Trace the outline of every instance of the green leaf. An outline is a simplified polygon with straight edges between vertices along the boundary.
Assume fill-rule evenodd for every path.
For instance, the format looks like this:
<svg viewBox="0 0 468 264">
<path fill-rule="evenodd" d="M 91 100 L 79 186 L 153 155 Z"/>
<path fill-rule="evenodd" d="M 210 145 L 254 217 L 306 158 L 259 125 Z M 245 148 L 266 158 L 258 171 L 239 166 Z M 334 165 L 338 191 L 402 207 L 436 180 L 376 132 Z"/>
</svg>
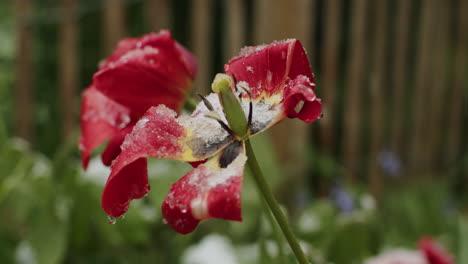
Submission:
<svg viewBox="0 0 468 264">
<path fill-rule="evenodd" d="M 468 222 L 467 218 L 459 217 L 458 224 L 459 233 L 458 254 L 457 263 L 468 263 Z"/>
</svg>

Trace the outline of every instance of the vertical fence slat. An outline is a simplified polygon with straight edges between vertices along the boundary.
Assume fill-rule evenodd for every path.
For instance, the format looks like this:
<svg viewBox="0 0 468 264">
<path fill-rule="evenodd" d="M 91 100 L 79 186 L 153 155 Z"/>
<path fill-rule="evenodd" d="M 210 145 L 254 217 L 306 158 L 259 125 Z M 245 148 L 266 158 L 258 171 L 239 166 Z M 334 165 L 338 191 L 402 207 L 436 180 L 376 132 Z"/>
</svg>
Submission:
<svg viewBox="0 0 468 264">
<path fill-rule="evenodd" d="M 466 30 L 468 27 L 468 0 L 460 0 L 458 8 L 458 24 L 457 39 L 455 53 L 455 69 L 451 78 L 453 87 L 449 99 L 449 108 L 445 117 L 447 121 L 448 135 L 446 147 L 446 162 L 452 165 L 456 162 L 459 157 L 460 152 L 461 137 L 467 135 L 462 135 L 463 113 L 463 104 L 466 103 L 466 98 L 464 95 L 464 91 L 466 83 L 466 76 L 468 65 L 468 35 Z"/>
<path fill-rule="evenodd" d="M 152 31 L 158 32 L 162 29 L 166 29 L 170 28 L 170 0 L 146 0 L 146 19 L 150 29 Z"/>
<path fill-rule="evenodd" d="M 210 87 L 212 76 L 210 76 L 213 57 L 212 55 L 212 36 L 211 19 L 212 17 L 210 13 L 213 7 L 213 0 L 200 0 L 198 1 L 193 1 L 192 16 L 192 41 L 194 54 L 197 59 L 199 68 L 197 78 L 195 82 L 195 88 L 197 93 L 205 94 L 210 91 Z"/>
<path fill-rule="evenodd" d="M 226 17 L 225 26 L 226 39 L 225 44 L 223 56 L 224 56 L 224 61 L 226 62 L 233 56 L 237 55 L 242 47 L 245 45 L 245 22 L 246 18 L 245 9 L 245 4 L 243 0 L 225 0 L 224 3 Z"/>
<path fill-rule="evenodd" d="M 378 163 L 378 153 L 382 150 L 383 144 L 383 130 L 384 110 L 387 105 L 384 99 L 384 92 L 386 88 L 387 80 L 386 56 L 387 48 L 387 37 L 388 33 L 387 29 L 388 19 L 388 0 L 378 0 L 374 2 L 376 6 L 374 29 L 374 37 L 375 35 L 373 57 L 371 70 L 370 99 L 370 118 L 371 124 L 369 170 L 369 181 L 371 191 L 375 197 L 379 197 L 380 194 L 382 177 L 381 168 Z"/>
<path fill-rule="evenodd" d="M 395 32 L 394 40 L 393 44 L 394 48 L 393 60 L 393 83 L 392 87 L 393 95 L 393 100 L 391 124 L 391 148 L 397 155 L 401 156 L 402 152 L 403 144 L 402 145 L 404 130 L 404 115 L 405 117 L 404 107 L 407 102 L 406 100 L 405 91 L 408 87 L 407 83 L 408 79 L 408 60 L 409 38 L 409 33 L 410 17 L 412 9 L 412 0 L 399 0 L 396 15 L 394 32 Z"/>
<path fill-rule="evenodd" d="M 31 52 L 32 38 L 32 25 L 29 20 L 32 15 L 32 4 L 30 0 L 15 0 L 16 26 L 16 33 L 17 31 L 16 42 L 17 49 L 16 60 L 16 128 L 18 136 L 29 141 L 32 141 L 32 69 L 32 56 Z"/>
<path fill-rule="evenodd" d="M 104 44 L 106 55 L 110 54 L 114 49 L 118 41 L 126 35 L 125 18 L 125 6 L 123 0 L 104 0 L 104 26 L 103 31 L 105 38 Z"/>
<path fill-rule="evenodd" d="M 437 22 L 436 27 L 436 34 L 437 38 L 434 39 L 435 47 L 432 52 L 433 60 L 431 73 L 432 71 L 438 78 L 434 78 L 432 91 L 430 93 L 430 98 L 428 110 L 430 118 L 430 128 L 428 132 L 429 139 L 426 141 L 431 143 L 429 144 L 424 144 L 425 148 L 424 151 L 430 154 L 428 166 L 430 166 L 433 171 L 440 169 L 441 153 L 442 132 L 445 125 L 443 109 L 443 104 L 446 98 L 445 96 L 448 85 L 448 52 L 450 36 L 449 33 L 449 3 L 446 1 L 437 1 L 435 18 Z"/>
<path fill-rule="evenodd" d="M 75 128 L 75 114 L 74 109 L 76 109 L 76 103 L 78 87 L 78 71 L 79 67 L 78 50 L 78 35 L 77 14 L 78 2 L 75 0 L 62 0 L 63 13 L 63 19 L 60 25 L 59 42 L 59 80 L 60 100 L 61 98 L 60 106 L 62 122 L 62 133 L 65 138 L 72 134 Z"/>
<path fill-rule="evenodd" d="M 360 137 L 361 121 L 361 108 L 365 62 L 366 42 L 365 38 L 366 34 L 367 8 L 367 0 L 357 0 L 352 2 L 351 29 L 349 56 L 347 75 L 348 85 L 345 93 L 346 95 L 344 108 L 347 112 L 344 122 L 343 155 L 345 168 L 347 169 L 346 178 L 348 182 L 353 182 L 358 172 L 358 158 L 361 154 L 361 141 Z"/>
<path fill-rule="evenodd" d="M 338 71 L 339 47 L 341 32 L 342 6 L 342 0 L 329 0 L 325 2 L 325 10 L 323 35 L 322 39 L 323 39 L 322 49 L 324 50 L 321 63 L 322 65 L 322 75 L 319 79 L 320 83 L 320 89 L 323 94 L 324 110 L 324 117 L 320 122 L 320 141 L 322 150 L 330 154 L 334 150 L 335 134 L 335 128 L 334 124 L 336 107 L 336 98 Z"/>
<path fill-rule="evenodd" d="M 427 115 L 428 107 L 427 101 L 429 100 L 428 93 L 432 88 L 433 76 L 430 70 L 433 43 L 433 39 L 434 15 L 434 0 L 421 1 L 422 9 L 420 20 L 418 43 L 415 83 L 412 103 L 413 103 L 411 112 L 413 115 L 411 123 L 413 126 L 411 130 L 410 143 L 409 171 L 414 173 L 423 168 L 423 164 L 427 162 L 428 153 L 424 153 L 424 144 L 427 144 L 427 135 L 428 127 L 427 123 L 428 117 Z"/>
<path fill-rule="evenodd" d="M 270 1 L 264 0 L 256 0 L 254 17 L 255 19 L 255 44 L 268 43 L 274 40 L 279 40 L 289 38 L 296 38 L 300 40 L 305 47 L 309 47 L 310 41 L 309 22 L 312 16 L 310 12 L 311 8 L 309 1 L 299 0 L 277 0 L 273 6 Z M 272 129 L 272 133 L 279 160 L 284 171 L 288 173 L 288 177 L 279 191 L 281 196 L 294 214 L 297 205 L 294 201 L 298 193 L 305 188 L 305 174 L 307 166 L 305 153 L 308 142 L 308 129 L 310 126 L 296 120 L 285 120 Z"/>
<path fill-rule="evenodd" d="M 254 16 L 253 14 L 254 21 L 254 43 L 258 45 L 258 44 L 265 43 L 269 38 L 269 16 L 271 13 L 272 6 L 270 5 L 268 0 L 254 0 Z"/>
</svg>

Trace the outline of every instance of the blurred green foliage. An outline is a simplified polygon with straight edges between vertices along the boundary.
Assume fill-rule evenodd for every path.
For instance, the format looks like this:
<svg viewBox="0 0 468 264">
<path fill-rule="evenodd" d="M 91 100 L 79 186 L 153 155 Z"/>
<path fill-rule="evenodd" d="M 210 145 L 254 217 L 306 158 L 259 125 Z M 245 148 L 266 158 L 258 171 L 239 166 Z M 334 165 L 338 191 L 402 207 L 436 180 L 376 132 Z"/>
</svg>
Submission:
<svg viewBox="0 0 468 264">
<path fill-rule="evenodd" d="M 6 137 L 4 122 L 0 122 L 0 165 L 2 172 L 0 181 L 0 263 L 34 263 L 43 264 L 66 263 L 180 263 L 187 250 L 203 242 L 203 238 L 210 234 L 220 234 L 232 241 L 232 251 L 242 263 L 280 263 L 274 235 L 265 216 L 249 175 L 245 176 L 243 195 L 243 223 L 215 220 L 203 221 L 194 233 L 184 236 L 178 234 L 164 224 L 160 211 L 160 206 L 171 184 L 192 168 L 183 162 L 160 160 L 150 160 L 149 173 L 152 190 L 146 198 L 133 202 L 128 213 L 114 225 L 107 224 L 105 215 L 100 207 L 100 196 L 108 171 L 98 160 L 93 160 L 86 174 L 79 167 L 79 158 L 74 142 L 62 146 L 52 159 L 31 150 L 27 143 L 20 140 Z M 379 253 L 384 249 L 396 247 L 415 248 L 419 238 L 424 235 L 433 236 L 443 243 L 462 263 L 468 259 L 468 221 L 455 206 L 448 182 L 438 181 L 431 184 L 408 184 L 387 192 L 377 205 L 371 196 L 360 188 L 347 188 L 355 202 L 355 209 L 350 212 L 341 212 L 332 200 L 326 199 L 307 201 L 309 205 L 297 219 L 292 219 L 296 231 L 316 263 L 362 263 L 363 259 Z M 256 137 L 253 142 L 266 174 L 271 176 L 271 182 L 275 187 L 282 182 L 278 174 L 268 137 Z M 285 241 L 283 241 L 289 263 L 294 263 L 294 259 Z"/>
<path fill-rule="evenodd" d="M 12 137 L 14 114 L 14 71 L 13 62 L 15 50 L 11 7 L 7 1 L 0 1 L 0 241 L 0 263 L 29 263 L 44 264 L 67 263 L 181 263 L 182 257 L 189 248 L 199 245 L 208 234 L 220 234 L 229 238 L 234 252 L 241 263 L 282 263 L 277 254 L 275 239 L 249 175 L 246 173 L 243 190 L 243 223 L 212 220 L 203 222 L 193 234 L 183 236 L 176 233 L 162 222 L 160 206 L 171 184 L 192 168 L 185 163 L 152 159 L 149 168 L 152 190 L 146 198 L 133 202 L 125 219 L 118 219 L 116 225 L 109 225 L 100 206 L 100 197 L 108 172 L 95 161 L 87 173 L 81 171 L 76 141 L 61 142 L 57 82 L 57 27 L 54 16 L 48 15 L 57 1 L 42 1 L 34 25 L 35 71 L 34 122 L 36 141 L 33 148 L 23 141 Z M 441 177 L 437 181 L 395 183 L 383 196 L 377 206 L 361 186 L 352 186 L 348 189 L 357 206 L 352 212 L 342 213 L 330 199 L 302 198 L 307 206 L 300 216 L 292 220 L 295 230 L 316 263 L 357 263 L 388 248 L 397 247 L 415 248 L 418 239 L 424 235 L 435 236 L 457 257 L 458 263 L 468 263 L 468 220 L 459 209 L 466 192 L 459 192 L 456 197 L 452 189 L 459 179 L 452 177 Z M 80 0 L 83 7 L 80 18 L 80 87 L 89 85 L 98 61 L 105 56 L 100 48 L 102 34 L 99 26 L 102 14 L 99 2 L 92 0 Z M 257 137 L 253 143 L 260 162 L 273 187 L 283 184 L 269 137 Z M 317 165 L 313 174 L 323 175 L 330 182 L 343 171 L 334 157 L 320 155 L 311 148 L 310 162 Z M 130 35 L 135 36 L 147 31 L 143 23 L 144 11 L 142 1 L 129 1 L 128 22 Z M 173 22 L 175 38 L 187 46 L 190 32 L 176 17 L 188 15 L 188 1 L 177 0 Z M 293 256 L 283 240 L 289 262 L 294 263 Z M 221 25 L 216 24 L 217 38 L 221 33 Z M 220 67 L 220 59 L 214 67 Z"/>
</svg>

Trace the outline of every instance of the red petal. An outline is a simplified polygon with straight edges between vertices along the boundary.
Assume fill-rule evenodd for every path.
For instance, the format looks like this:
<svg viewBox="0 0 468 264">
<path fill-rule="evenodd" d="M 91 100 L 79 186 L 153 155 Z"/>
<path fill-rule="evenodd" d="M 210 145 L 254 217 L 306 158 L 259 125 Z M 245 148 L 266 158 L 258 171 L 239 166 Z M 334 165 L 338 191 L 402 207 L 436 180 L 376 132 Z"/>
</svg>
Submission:
<svg viewBox="0 0 468 264">
<path fill-rule="evenodd" d="M 121 144 L 122 144 L 124 140 L 126 135 L 132 131 L 134 125 L 130 125 L 121 130 L 110 140 L 105 149 L 101 155 L 101 159 L 104 165 L 109 166 L 111 166 L 113 160 L 120 154 L 121 150 Z"/>
<path fill-rule="evenodd" d="M 289 81 L 285 89 L 284 102 L 284 107 L 286 115 L 290 118 L 299 118 L 305 122 L 310 123 L 316 120 L 320 117 L 322 113 L 322 109 L 321 100 L 317 98 L 312 88 L 314 86 L 306 76 L 300 75 L 295 79 Z M 300 102 L 304 103 L 302 107 L 297 113 L 296 108 Z"/>
<path fill-rule="evenodd" d="M 186 234 L 192 232 L 196 227 L 200 220 L 215 218 L 219 218 L 227 220 L 241 221 L 241 190 L 244 165 L 247 158 L 244 153 L 240 153 L 238 157 L 226 168 L 219 168 L 219 160 L 221 153 L 204 164 L 200 165 L 174 184 L 172 186 L 162 206 L 163 216 L 167 223 L 176 231 L 182 234 Z"/>
<path fill-rule="evenodd" d="M 116 61 L 126 53 L 132 50 L 137 48 L 137 43 L 140 41 L 139 38 L 126 38 L 119 41 L 116 48 L 112 54 L 107 58 L 101 67 L 105 67 L 109 66 L 109 64 Z"/>
<path fill-rule="evenodd" d="M 192 116 L 182 116 L 176 119 L 176 113 L 163 105 L 156 107 L 151 107 L 147 112 L 136 124 L 133 129 L 132 133 L 127 135 L 121 147 L 121 153 L 115 160 L 111 168 L 111 173 L 108 179 L 105 189 L 114 188 L 110 183 L 116 179 L 123 177 L 135 177 L 139 178 L 144 176 L 135 176 L 137 172 L 130 176 L 130 174 L 121 172 L 138 159 L 149 157 L 173 159 L 192 162 L 205 160 L 213 155 L 231 142 L 232 138 L 219 125 L 216 121 L 206 117 L 204 115 L 208 110 L 201 103 Z M 107 213 L 114 212 L 116 208 L 127 208 L 121 204 L 106 203 L 105 201 L 115 201 L 103 197 L 103 201 L 102 206 Z M 221 106 L 213 101 L 213 105 L 218 111 L 222 111 Z M 216 94 L 207 97 L 210 99 L 218 98 Z M 110 195 L 116 192 L 105 192 L 104 195 Z M 125 201 L 125 205 L 129 205 L 127 203 L 131 198 Z M 125 211 L 118 211 L 121 215 Z"/>
<path fill-rule="evenodd" d="M 451 264 L 455 263 L 453 259 L 437 242 L 432 239 L 427 237 L 423 237 L 419 242 L 419 246 L 420 250 L 422 250 L 427 259 L 429 263 L 430 264 Z"/>
<path fill-rule="evenodd" d="M 102 198 L 101 203 L 108 215 L 114 217 L 121 217 L 128 209 L 129 204 L 132 199 L 139 199 L 145 196 L 151 188 L 148 184 L 147 169 L 147 162 L 145 158 L 140 158 L 119 171 L 119 177 L 115 177 L 109 178 L 106 184 Z"/>
<path fill-rule="evenodd" d="M 178 112 L 183 104 L 187 93 L 190 87 L 196 71 L 196 66 L 194 58 L 184 49 L 174 41 L 168 31 L 163 31 L 159 34 L 150 34 L 135 40 L 126 40 L 116 52 L 94 76 L 94 81 L 96 88 L 114 100 L 128 107 L 134 112 L 141 115 L 150 107 L 160 104 L 164 104 Z M 133 49 L 129 48 L 133 45 Z"/>
<path fill-rule="evenodd" d="M 282 95 L 285 85 L 289 79 L 294 79 L 300 75 L 306 76 L 313 84 L 314 81 L 306 53 L 301 44 L 298 40 L 289 40 L 255 47 L 247 47 L 242 50 L 240 56 L 233 58 L 225 66 L 225 72 L 235 77 L 240 82 L 246 82 L 249 88 L 254 101 L 263 96 L 267 98 L 276 95 Z"/>
<path fill-rule="evenodd" d="M 79 143 L 82 157 L 82 166 L 86 169 L 89 161 L 89 157 L 92 150 L 107 140 L 119 133 L 119 130 L 128 125 L 130 121 L 130 114 L 127 108 L 111 100 L 95 89 L 94 86 L 91 86 L 83 92 L 83 98 L 81 108 L 81 135 Z"/>
<path fill-rule="evenodd" d="M 175 158 L 183 155 L 183 149 L 179 141 L 186 136 L 186 129 L 175 120 L 175 112 L 161 105 L 162 106 L 150 108 L 146 114 L 138 121 L 134 128 L 132 133 L 127 135 L 124 142 L 121 146 L 122 152 L 115 160 L 109 177 L 106 184 L 102 198 L 102 206 L 108 215 L 114 217 L 118 217 L 126 212 L 128 205 L 131 200 L 136 198 L 132 189 L 145 190 L 147 183 L 146 157 L 151 156 L 165 158 Z M 142 169 L 140 160 L 144 161 L 145 166 Z M 143 185 L 137 187 L 138 183 Z M 138 163 L 141 165 L 134 165 Z M 130 185 L 124 185 L 130 183 Z"/>
</svg>

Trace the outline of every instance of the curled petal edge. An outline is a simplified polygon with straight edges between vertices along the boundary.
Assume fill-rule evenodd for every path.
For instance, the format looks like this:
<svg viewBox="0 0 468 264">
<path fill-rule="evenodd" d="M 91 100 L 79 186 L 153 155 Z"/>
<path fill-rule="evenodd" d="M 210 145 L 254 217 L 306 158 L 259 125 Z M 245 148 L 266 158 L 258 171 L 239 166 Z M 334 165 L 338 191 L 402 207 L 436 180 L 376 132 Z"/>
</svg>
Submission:
<svg viewBox="0 0 468 264">
<path fill-rule="evenodd" d="M 85 170 L 88 164 L 91 152 L 101 144 L 117 135 L 121 129 L 127 126 L 131 121 L 130 110 L 108 98 L 97 90 L 92 84 L 91 86 L 84 90 L 81 108 L 81 115 L 80 119 L 81 125 L 81 133 L 79 141 L 79 147 L 81 152 L 82 166 Z"/>
<path fill-rule="evenodd" d="M 203 164 L 194 169 L 174 184 L 172 186 L 162 205 L 163 216 L 167 224 L 173 228 L 176 232 L 183 234 L 191 233 L 196 227 L 200 221 L 215 218 L 237 221 L 242 221 L 241 210 L 241 192 L 244 167 L 247 158 L 245 152 L 245 148 L 241 146 L 242 150 L 232 162 L 224 168 L 220 166 L 223 153 L 221 152 Z"/>
<path fill-rule="evenodd" d="M 220 128 L 216 121 L 204 117 L 204 113 L 208 111 L 200 105 L 192 116 L 182 116 L 176 119 L 176 113 L 162 104 L 158 106 L 150 108 L 142 118 L 135 125 L 132 132 L 126 136 L 121 148 L 121 153 L 114 161 L 104 191 L 101 202 L 102 207 L 109 216 L 118 217 L 126 212 L 130 201 L 136 197 L 133 191 L 117 183 L 124 182 L 130 186 L 143 183 L 142 178 L 146 178 L 145 185 L 147 184 L 147 171 L 145 166 L 144 172 L 139 166 L 133 173 L 127 173 L 134 162 L 142 159 L 146 161 L 146 157 L 163 158 L 192 162 L 201 162 L 214 155 L 228 145 L 232 140 L 228 134 Z M 108 197 L 116 194 L 118 198 Z M 140 190 L 150 190 L 141 187 Z M 221 107 L 217 105 L 213 102 L 216 107 Z M 212 98 L 217 98 L 215 94 Z"/>
</svg>

